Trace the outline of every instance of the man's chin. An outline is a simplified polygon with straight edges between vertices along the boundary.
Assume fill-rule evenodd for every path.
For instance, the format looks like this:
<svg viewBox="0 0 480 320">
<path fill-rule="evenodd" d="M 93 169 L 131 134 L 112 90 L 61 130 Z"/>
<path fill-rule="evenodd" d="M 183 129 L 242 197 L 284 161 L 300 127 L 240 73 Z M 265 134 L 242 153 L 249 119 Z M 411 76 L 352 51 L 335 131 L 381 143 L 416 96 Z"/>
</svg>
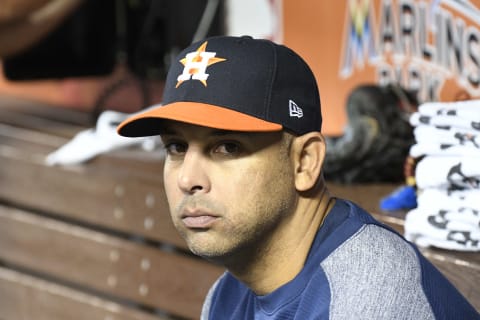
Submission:
<svg viewBox="0 0 480 320">
<path fill-rule="evenodd" d="M 229 254 L 228 250 L 221 248 L 217 245 L 221 242 L 205 243 L 207 242 L 191 241 L 191 242 L 187 240 L 188 247 L 192 253 L 207 260 L 217 263 L 221 264 Z"/>
<path fill-rule="evenodd" d="M 225 264 L 226 259 L 226 255 L 224 255 L 217 253 L 208 252 L 204 250 L 202 251 L 196 251 L 191 249 L 192 253 L 208 261 L 218 265 L 224 266 Z"/>
</svg>

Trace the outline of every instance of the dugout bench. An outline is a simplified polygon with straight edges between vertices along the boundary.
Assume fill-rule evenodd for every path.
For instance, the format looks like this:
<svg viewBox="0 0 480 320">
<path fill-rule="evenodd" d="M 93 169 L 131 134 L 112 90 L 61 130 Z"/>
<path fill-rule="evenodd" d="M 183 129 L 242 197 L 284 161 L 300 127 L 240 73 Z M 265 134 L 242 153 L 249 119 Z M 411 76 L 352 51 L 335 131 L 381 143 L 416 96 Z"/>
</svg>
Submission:
<svg viewBox="0 0 480 320">
<path fill-rule="evenodd" d="M 105 320 L 198 318 L 204 297 L 214 280 L 223 272 L 221 268 L 191 255 L 171 223 L 163 191 L 161 158 L 155 153 L 122 151 L 99 157 L 84 165 L 61 167 L 44 165 L 45 156 L 70 140 L 74 134 L 87 127 L 88 115 L 68 110 L 43 107 L 39 105 L 8 100 L 0 102 L 0 319 L 50 320 L 61 319 L 100 319 Z"/>
<path fill-rule="evenodd" d="M 134 148 L 110 152 L 81 165 L 49 167 L 44 164 L 45 156 L 66 143 L 78 132 L 92 126 L 89 115 L 81 112 L 42 105 L 37 103 L 2 97 L 0 101 L 0 320 L 69 320 L 84 319 L 121 320 L 198 319 L 205 294 L 224 269 L 191 255 L 171 223 L 162 184 L 162 155 L 157 152 L 147 152 Z M 445 273 L 476 308 L 480 308 L 480 255 L 436 250 L 423 250 L 424 254 Z M 395 185 L 350 186 L 330 185 L 332 193 L 356 201 L 371 212 L 378 212 L 378 199 L 392 191 Z M 403 220 L 401 215 L 374 214 L 378 218 L 401 232 Z"/>
</svg>

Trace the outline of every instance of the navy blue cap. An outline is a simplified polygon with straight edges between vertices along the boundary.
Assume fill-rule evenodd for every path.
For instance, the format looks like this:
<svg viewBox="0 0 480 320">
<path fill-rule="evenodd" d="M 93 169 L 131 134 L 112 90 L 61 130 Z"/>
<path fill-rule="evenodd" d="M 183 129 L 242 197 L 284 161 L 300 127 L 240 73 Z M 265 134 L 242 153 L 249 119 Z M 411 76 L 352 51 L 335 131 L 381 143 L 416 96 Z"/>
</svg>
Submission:
<svg viewBox="0 0 480 320">
<path fill-rule="evenodd" d="M 266 40 L 254 39 L 250 37 L 230 37 L 222 36 L 208 39 L 194 43 L 180 53 L 174 61 L 167 75 L 162 103 L 127 119 L 117 128 L 120 135 L 133 137 L 157 135 L 161 128 L 161 122 L 166 119 L 174 120 L 202 126 L 235 131 L 274 131 L 285 130 L 298 135 L 313 131 L 321 131 L 322 122 L 320 100 L 317 84 L 312 71 L 300 56 L 285 46 Z"/>
</svg>

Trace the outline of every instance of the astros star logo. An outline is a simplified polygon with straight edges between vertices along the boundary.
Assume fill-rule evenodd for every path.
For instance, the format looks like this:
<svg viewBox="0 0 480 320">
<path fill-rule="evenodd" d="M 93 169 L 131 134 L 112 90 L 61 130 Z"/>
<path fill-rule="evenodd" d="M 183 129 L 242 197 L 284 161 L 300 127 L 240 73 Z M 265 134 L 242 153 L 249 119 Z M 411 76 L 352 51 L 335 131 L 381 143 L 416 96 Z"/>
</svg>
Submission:
<svg viewBox="0 0 480 320">
<path fill-rule="evenodd" d="M 184 65 L 183 73 L 178 76 L 177 81 L 176 88 L 178 88 L 183 82 L 191 79 L 194 80 L 199 80 L 206 88 L 207 84 L 207 80 L 209 76 L 206 72 L 206 68 L 211 65 L 220 62 L 227 60 L 223 58 L 216 57 L 216 52 L 206 52 L 207 41 L 205 41 L 196 51 L 188 53 L 180 62 Z"/>
</svg>

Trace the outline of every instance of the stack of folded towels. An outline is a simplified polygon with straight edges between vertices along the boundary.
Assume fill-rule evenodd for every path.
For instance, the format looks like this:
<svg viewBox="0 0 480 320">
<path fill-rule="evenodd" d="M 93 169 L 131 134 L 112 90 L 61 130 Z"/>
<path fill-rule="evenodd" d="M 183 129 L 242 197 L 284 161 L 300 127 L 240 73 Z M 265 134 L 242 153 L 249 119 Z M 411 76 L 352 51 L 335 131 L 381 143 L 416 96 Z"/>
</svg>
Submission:
<svg viewBox="0 0 480 320">
<path fill-rule="evenodd" d="M 424 247 L 430 246 L 447 249 L 463 251 L 480 251 L 480 100 L 445 103 L 425 103 L 419 106 L 418 111 L 411 116 L 410 122 L 414 127 L 414 131 L 416 143 L 410 148 L 410 155 L 418 161 L 416 165 L 415 176 L 418 193 L 417 198 L 417 207 L 407 213 L 405 224 L 405 237 L 419 246 Z"/>
</svg>

